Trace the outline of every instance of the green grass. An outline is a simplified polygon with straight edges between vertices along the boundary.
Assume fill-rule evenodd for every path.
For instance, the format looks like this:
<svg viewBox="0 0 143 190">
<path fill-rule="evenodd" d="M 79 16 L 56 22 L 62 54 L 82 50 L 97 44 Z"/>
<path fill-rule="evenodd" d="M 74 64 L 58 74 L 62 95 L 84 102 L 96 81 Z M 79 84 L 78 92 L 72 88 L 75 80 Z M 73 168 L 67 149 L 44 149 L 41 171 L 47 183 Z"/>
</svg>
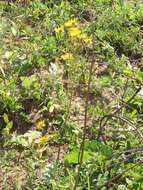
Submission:
<svg viewBox="0 0 143 190">
<path fill-rule="evenodd" d="M 112 189 L 123 190 L 130 189 L 139 190 L 143 188 L 142 167 L 142 152 L 143 132 L 142 128 L 143 118 L 143 94 L 142 90 L 143 78 L 142 54 L 143 50 L 143 6 L 141 1 L 82 0 L 70 1 L 65 0 L 55 1 L 26 0 L 12 2 L 0 1 L 0 171 L 0 187 L 4 189 L 65 190 L 77 190 Z"/>
</svg>

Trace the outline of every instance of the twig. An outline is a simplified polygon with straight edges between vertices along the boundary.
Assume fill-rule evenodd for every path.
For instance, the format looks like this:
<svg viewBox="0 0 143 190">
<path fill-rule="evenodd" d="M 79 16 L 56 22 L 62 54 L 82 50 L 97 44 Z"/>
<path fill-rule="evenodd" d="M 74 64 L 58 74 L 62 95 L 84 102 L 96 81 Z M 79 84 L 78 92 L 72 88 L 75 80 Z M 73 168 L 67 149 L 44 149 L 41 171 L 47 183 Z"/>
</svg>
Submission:
<svg viewBox="0 0 143 190">
<path fill-rule="evenodd" d="M 125 169 L 122 173 L 118 174 L 111 178 L 105 183 L 102 185 L 98 187 L 96 187 L 96 190 L 99 190 L 113 182 L 118 179 L 122 177 L 124 174 L 138 165 L 143 163 L 143 160 L 139 160 L 136 164 L 135 162 L 135 165 L 130 167 L 130 168 Z"/>
<path fill-rule="evenodd" d="M 134 96 L 130 97 L 128 101 L 127 101 L 114 111 L 113 113 L 109 114 L 106 115 L 101 118 L 100 123 L 99 131 L 97 139 L 101 139 L 99 138 L 102 137 L 105 144 L 106 142 L 102 134 L 103 134 L 103 131 L 105 126 L 110 118 L 111 118 L 116 114 L 124 107 L 125 107 L 125 105 L 131 102 L 139 92 L 141 89 L 141 87 L 139 87 L 133 95 Z M 102 124 L 104 120 L 105 120 L 104 124 Z"/>
<path fill-rule="evenodd" d="M 118 118 L 123 121 L 127 123 L 134 128 L 141 140 L 141 143 L 143 143 L 143 136 L 134 123 L 133 123 L 126 118 L 119 116 L 114 116 L 112 117 Z"/>
</svg>

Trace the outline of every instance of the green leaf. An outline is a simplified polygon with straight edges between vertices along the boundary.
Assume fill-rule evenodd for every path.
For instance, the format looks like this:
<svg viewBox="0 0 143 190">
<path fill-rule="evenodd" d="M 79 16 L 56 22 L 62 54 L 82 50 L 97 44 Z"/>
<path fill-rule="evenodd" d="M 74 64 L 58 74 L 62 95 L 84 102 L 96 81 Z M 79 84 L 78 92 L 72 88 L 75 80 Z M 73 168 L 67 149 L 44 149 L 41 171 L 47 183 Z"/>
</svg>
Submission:
<svg viewBox="0 0 143 190">
<path fill-rule="evenodd" d="M 95 140 L 89 141 L 87 140 L 85 144 L 85 150 L 89 150 L 88 151 L 90 150 L 92 152 L 97 152 L 103 155 L 108 157 L 112 156 L 112 154 L 113 152 L 111 147 L 107 145 L 105 145 L 100 142 Z"/>
<path fill-rule="evenodd" d="M 13 126 L 13 122 L 11 120 L 6 126 L 6 128 L 11 129 Z"/>
<path fill-rule="evenodd" d="M 54 109 L 54 105 L 51 105 L 49 109 L 49 113 L 53 113 Z"/>
<path fill-rule="evenodd" d="M 29 89 L 31 85 L 31 82 L 29 78 L 27 77 L 21 77 L 22 82 L 22 86 L 27 89 Z"/>
<path fill-rule="evenodd" d="M 15 136 L 11 139 L 10 143 L 11 141 L 11 144 L 20 145 L 24 147 L 28 147 L 29 145 L 27 140 L 21 136 Z"/>
<path fill-rule="evenodd" d="M 68 154 L 66 154 L 64 158 L 65 162 L 67 162 L 69 164 L 78 164 L 78 160 L 79 150 L 76 149 L 72 151 Z M 92 157 L 88 151 L 84 151 L 83 161 L 88 161 L 88 160 L 92 158 L 90 157 Z"/>
<path fill-rule="evenodd" d="M 16 27 L 11 27 L 11 31 L 14 36 L 18 35 L 17 34 L 17 30 Z"/>
<path fill-rule="evenodd" d="M 103 88 L 104 87 L 111 85 L 112 79 L 110 75 L 106 75 L 101 77 L 100 77 L 99 82 Z"/>
<path fill-rule="evenodd" d="M 8 124 L 9 123 L 9 119 L 7 114 L 5 113 L 4 112 L 3 118 L 5 123 Z"/>
</svg>

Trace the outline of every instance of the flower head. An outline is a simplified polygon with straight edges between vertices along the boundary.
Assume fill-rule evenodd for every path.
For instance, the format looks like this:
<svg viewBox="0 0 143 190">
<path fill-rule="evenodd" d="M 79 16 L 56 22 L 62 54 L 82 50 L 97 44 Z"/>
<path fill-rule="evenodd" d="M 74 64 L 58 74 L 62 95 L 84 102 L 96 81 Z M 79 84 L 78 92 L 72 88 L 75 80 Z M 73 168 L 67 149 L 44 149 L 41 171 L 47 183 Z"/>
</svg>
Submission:
<svg viewBox="0 0 143 190">
<path fill-rule="evenodd" d="M 81 39 L 85 44 L 90 45 L 92 41 L 92 39 L 89 35 L 88 37 L 86 33 L 84 33 L 79 36 L 80 41 Z"/>
<path fill-rule="evenodd" d="M 73 54 L 71 53 L 66 53 L 62 55 L 61 58 L 66 61 L 67 60 L 73 60 Z"/>
<path fill-rule="evenodd" d="M 40 120 L 36 122 L 36 129 L 41 130 L 45 127 L 45 121 L 44 120 Z"/>
<path fill-rule="evenodd" d="M 63 26 L 55 28 L 55 32 L 58 33 L 64 32 L 64 27 Z"/>
<path fill-rule="evenodd" d="M 76 27 L 73 27 L 69 29 L 68 33 L 70 37 L 77 37 L 81 34 L 81 30 L 80 29 Z"/>
<path fill-rule="evenodd" d="M 70 27 L 78 25 L 77 24 L 77 19 L 75 18 L 70 19 L 69 21 L 65 22 L 64 26 L 66 27 Z"/>
<path fill-rule="evenodd" d="M 37 139 L 36 139 L 35 143 L 42 144 L 46 143 L 49 139 L 48 135 L 46 135 L 41 137 Z"/>
</svg>

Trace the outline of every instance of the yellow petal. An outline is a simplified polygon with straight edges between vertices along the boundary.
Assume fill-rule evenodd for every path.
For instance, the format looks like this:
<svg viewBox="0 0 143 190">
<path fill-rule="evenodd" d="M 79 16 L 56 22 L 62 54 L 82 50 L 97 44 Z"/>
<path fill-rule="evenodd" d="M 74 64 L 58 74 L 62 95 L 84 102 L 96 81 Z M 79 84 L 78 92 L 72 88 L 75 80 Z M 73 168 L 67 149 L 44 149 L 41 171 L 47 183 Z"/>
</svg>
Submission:
<svg viewBox="0 0 143 190">
<path fill-rule="evenodd" d="M 76 27 L 73 27 L 69 29 L 68 33 L 70 37 L 77 37 L 81 34 L 81 30 L 80 29 Z"/>
<path fill-rule="evenodd" d="M 62 25 L 61 27 L 55 28 L 55 32 L 57 33 L 64 32 L 64 27 Z"/>
<path fill-rule="evenodd" d="M 45 121 L 44 120 L 40 120 L 36 122 L 36 129 L 41 130 L 45 127 Z"/>
<path fill-rule="evenodd" d="M 77 19 L 75 18 L 71 19 L 69 21 L 65 22 L 64 26 L 66 27 L 70 27 L 74 26 L 78 24 L 77 21 Z"/>
<path fill-rule="evenodd" d="M 66 53 L 64 54 L 60 57 L 64 60 L 73 60 L 73 54 L 71 53 Z"/>
<path fill-rule="evenodd" d="M 46 135 L 41 137 L 37 139 L 36 139 L 35 143 L 42 144 L 46 143 L 49 139 L 48 135 Z"/>
<path fill-rule="evenodd" d="M 90 36 L 86 36 L 88 35 L 84 33 L 80 35 L 79 38 L 80 39 L 87 44 L 90 44 L 92 42 L 92 38 Z"/>
</svg>

